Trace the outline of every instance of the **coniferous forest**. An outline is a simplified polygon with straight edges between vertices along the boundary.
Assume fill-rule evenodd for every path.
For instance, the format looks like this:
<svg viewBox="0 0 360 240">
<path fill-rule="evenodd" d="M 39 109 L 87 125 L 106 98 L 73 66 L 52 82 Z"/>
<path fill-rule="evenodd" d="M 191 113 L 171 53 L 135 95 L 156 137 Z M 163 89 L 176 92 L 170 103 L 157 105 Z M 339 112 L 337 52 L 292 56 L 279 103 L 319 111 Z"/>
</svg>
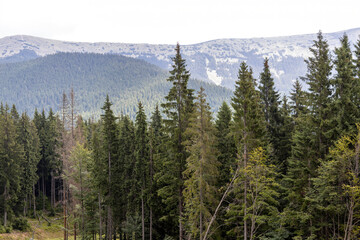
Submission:
<svg viewBox="0 0 360 240">
<path fill-rule="evenodd" d="M 345 33 L 333 52 L 320 31 L 310 48 L 311 56 L 306 61 L 307 73 L 294 82 L 292 91 L 284 96 L 276 90 L 267 57 L 260 76 L 254 76 L 251 67 L 244 62 L 240 64 L 235 89 L 230 103 L 224 102 L 218 112 L 213 114 L 207 101 L 206 88 L 192 89 L 188 86 L 190 75 L 177 44 L 168 81 L 172 87 L 159 105 L 153 106 L 152 115 L 145 115 L 143 103 L 139 102 L 135 118 L 114 114 L 110 97 L 105 98 L 99 120 L 82 118 L 76 111 L 76 92 L 63 93 L 58 112 L 36 109 L 33 116 L 18 112 L 15 105 L 8 105 L 4 98 L 0 111 L 0 233 L 29 229 L 29 219 L 62 219 L 64 239 L 155 239 L 246 239 L 360 239 L 360 179 L 359 166 L 360 144 L 360 40 L 352 47 Z"/>
</svg>

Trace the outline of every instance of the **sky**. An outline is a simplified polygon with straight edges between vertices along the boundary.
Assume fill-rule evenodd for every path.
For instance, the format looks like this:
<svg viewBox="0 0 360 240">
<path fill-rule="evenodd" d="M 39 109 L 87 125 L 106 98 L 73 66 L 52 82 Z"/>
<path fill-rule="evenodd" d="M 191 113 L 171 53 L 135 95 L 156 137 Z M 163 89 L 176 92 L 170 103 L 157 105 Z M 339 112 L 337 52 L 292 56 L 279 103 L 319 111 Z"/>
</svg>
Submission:
<svg viewBox="0 0 360 240">
<path fill-rule="evenodd" d="M 360 0 L 179 0 L 175 1 L 171 0 L 0 0 L 0 38 L 13 35 L 27 35 L 67 41 L 96 42 L 148 43 L 157 44 L 193 44 L 220 38 L 243 38 L 284 36 L 311 33 L 315 33 L 321 30 L 326 33 L 346 30 L 360 27 Z"/>
</svg>

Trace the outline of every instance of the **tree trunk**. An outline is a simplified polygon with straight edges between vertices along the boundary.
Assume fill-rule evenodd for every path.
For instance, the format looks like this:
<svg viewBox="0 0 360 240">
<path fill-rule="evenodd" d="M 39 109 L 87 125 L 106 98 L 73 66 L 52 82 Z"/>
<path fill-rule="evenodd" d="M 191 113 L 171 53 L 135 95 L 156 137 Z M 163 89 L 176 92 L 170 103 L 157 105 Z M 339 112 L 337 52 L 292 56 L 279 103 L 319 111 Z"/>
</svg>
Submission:
<svg viewBox="0 0 360 240">
<path fill-rule="evenodd" d="M 4 191 L 4 227 L 8 226 L 7 225 L 7 187 L 5 182 Z"/>
<path fill-rule="evenodd" d="M 112 210 L 110 205 L 108 205 L 107 210 L 107 239 L 110 240 L 111 240 L 112 236 Z M 111 159 L 110 148 L 110 144 L 108 147 L 108 173 L 109 191 L 109 198 L 111 199 L 112 194 L 111 193 Z"/>
<path fill-rule="evenodd" d="M 33 186 L 33 204 L 34 218 L 36 218 L 36 202 L 35 187 L 35 183 Z"/>
<path fill-rule="evenodd" d="M 24 204 L 23 213 L 24 217 L 26 217 L 27 207 L 27 200 L 28 194 L 26 194 L 26 196 L 24 200 Z"/>
<path fill-rule="evenodd" d="M 43 200 L 42 198 L 43 202 L 42 200 L 43 207 L 43 211 L 45 211 L 45 195 L 46 197 L 45 188 L 45 181 L 44 172 L 43 170 L 42 181 L 42 188 L 43 192 L 42 190 L 43 196 Z"/>
<path fill-rule="evenodd" d="M 144 211 L 145 213 L 144 208 L 143 190 L 143 188 L 141 192 L 142 196 L 141 199 L 141 203 L 142 219 L 142 240 L 145 240 L 145 220 Z"/>
<path fill-rule="evenodd" d="M 98 195 L 98 199 L 99 215 L 99 240 L 102 240 L 102 224 L 101 209 L 101 203 L 100 192 Z"/>
<path fill-rule="evenodd" d="M 183 228 L 182 222 L 181 218 L 182 220 L 183 207 L 182 192 L 182 188 L 180 185 L 179 190 L 179 207 L 178 205 L 179 209 L 179 240 L 183 240 Z"/>
<path fill-rule="evenodd" d="M 150 207 L 150 225 L 149 229 L 150 227 L 149 232 L 149 236 L 150 234 L 149 239 L 152 240 L 152 224 L 153 226 L 152 219 L 152 215 L 153 215 L 152 211 L 152 207 Z"/>
<path fill-rule="evenodd" d="M 209 234 L 211 226 L 215 220 L 218 212 L 223 202 L 227 196 L 233 186 L 233 184 L 238 175 L 240 167 L 239 168 L 239 164 L 234 175 L 231 181 L 227 187 L 216 209 L 209 223 L 206 231 L 204 235 L 203 240 L 206 240 Z"/>
<path fill-rule="evenodd" d="M 55 206 L 55 180 L 54 175 L 52 170 L 51 175 L 51 207 L 54 208 Z"/>
<path fill-rule="evenodd" d="M 76 240 L 77 234 L 77 230 L 76 221 L 74 224 L 74 240 Z"/>
<path fill-rule="evenodd" d="M 67 233 L 67 216 L 66 199 L 66 184 L 64 179 L 63 182 L 63 206 L 64 228 L 64 240 L 65 240 L 69 239 L 66 237 L 68 236 Z"/>
</svg>

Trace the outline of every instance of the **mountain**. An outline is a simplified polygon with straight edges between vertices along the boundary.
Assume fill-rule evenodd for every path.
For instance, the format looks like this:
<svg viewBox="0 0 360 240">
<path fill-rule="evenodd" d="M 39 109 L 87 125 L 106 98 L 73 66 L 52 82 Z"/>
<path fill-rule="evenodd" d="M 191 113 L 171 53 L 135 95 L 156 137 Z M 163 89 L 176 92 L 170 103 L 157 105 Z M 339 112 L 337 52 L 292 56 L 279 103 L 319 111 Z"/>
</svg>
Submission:
<svg viewBox="0 0 360 240">
<path fill-rule="evenodd" d="M 15 104 L 19 111 L 26 111 L 31 115 L 35 108 L 48 110 L 51 106 L 57 112 L 60 106 L 63 92 L 68 93 L 72 87 L 75 93 L 77 110 L 86 118 L 101 115 L 101 108 L 107 93 L 113 103 L 114 112 L 118 115 L 124 113 L 134 117 L 137 107 L 138 101 L 142 101 L 147 115 L 153 111 L 156 103 L 161 103 L 168 92 L 171 84 L 166 81 L 168 73 L 164 70 L 154 65 L 141 60 L 117 55 L 81 53 L 59 53 L 26 61 L 0 64 L 0 101 Z M 211 108 L 216 111 L 223 101 L 229 101 L 232 95 L 231 91 L 225 88 L 195 80 L 191 80 L 188 85 L 198 91 L 201 85 L 205 88 Z"/>
<path fill-rule="evenodd" d="M 233 89 L 235 81 L 237 77 L 238 69 L 241 61 L 245 61 L 253 67 L 255 78 L 262 71 L 263 57 L 270 57 L 271 71 L 275 79 L 276 87 L 282 92 L 288 92 L 291 88 L 293 80 L 306 73 L 306 66 L 304 63 L 304 59 L 310 56 L 309 48 L 316 38 L 316 34 L 302 35 L 281 37 L 265 38 L 241 39 L 224 39 L 214 40 L 202 43 L 182 46 L 182 52 L 183 56 L 187 61 L 188 68 L 194 78 L 210 82 Z M 124 43 L 87 43 L 58 41 L 28 36 L 12 36 L 0 39 L 0 63 L 11 62 L 17 62 L 61 52 L 72 52 L 118 54 L 138 59 L 141 59 L 167 70 L 171 67 L 171 58 L 174 54 L 175 45 L 128 44 Z M 360 28 L 333 33 L 323 35 L 328 41 L 331 49 L 339 45 L 339 39 L 346 31 L 352 44 L 359 38 L 360 32 Z"/>
</svg>

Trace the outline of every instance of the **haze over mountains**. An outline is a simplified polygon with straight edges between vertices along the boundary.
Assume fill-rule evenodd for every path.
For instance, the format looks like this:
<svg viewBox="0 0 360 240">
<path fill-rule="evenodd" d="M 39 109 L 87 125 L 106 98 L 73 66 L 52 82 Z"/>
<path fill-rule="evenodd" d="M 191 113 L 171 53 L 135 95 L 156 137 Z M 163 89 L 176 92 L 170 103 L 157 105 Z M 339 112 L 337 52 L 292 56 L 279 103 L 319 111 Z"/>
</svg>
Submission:
<svg viewBox="0 0 360 240">
<path fill-rule="evenodd" d="M 224 39 L 214 40 L 202 43 L 182 46 L 182 52 L 183 56 L 187 61 L 187 65 L 193 78 L 213 83 L 233 89 L 234 83 L 237 77 L 238 68 L 241 61 L 246 61 L 254 70 L 254 76 L 258 78 L 259 72 L 262 70 L 263 58 L 269 56 L 270 60 L 271 71 L 275 80 L 276 87 L 282 92 L 289 92 L 292 85 L 292 81 L 306 73 L 306 66 L 304 63 L 304 59 L 310 56 L 309 48 L 316 37 L 315 33 L 313 34 L 267 38 L 241 39 Z M 60 52 L 102 53 L 103 54 L 118 54 L 134 58 L 141 59 L 167 70 L 170 68 L 175 45 L 162 45 L 119 43 L 90 43 L 68 42 L 53 40 L 21 35 L 22 36 L 13 36 L 0 39 L 0 63 L 23 61 Z M 331 49 L 339 45 L 339 38 L 346 32 L 351 43 L 355 43 L 359 38 L 360 32 L 360 28 L 325 34 L 323 35 L 327 39 Z"/>
<path fill-rule="evenodd" d="M 0 101 L 15 105 L 20 112 L 26 111 L 31 115 L 36 107 L 40 112 L 44 108 L 46 112 L 51 108 L 55 111 L 59 111 L 61 104 L 63 91 L 68 94 L 71 88 L 75 89 L 76 109 L 84 118 L 99 117 L 102 113 L 101 108 L 108 93 L 113 104 L 113 108 L 116 115 L 127 114 L 133 119 L 138 108 L 138 102 L 141 101 L 148 116 L 153 112 L 156 104 L 162 103 L 172 84 L 167 82 L 168 72 L 154 65 L 141 60 L 118 55 L 85 53 L 59 53 L 26 61 L 0 64 Z M 198 91 L 201 85 L 206 89 L 207 99 L 213 111 L 217 111 L 223 101 L 229 101 L 232 94 L 231 90 L 212 84 L 191 79 L 188 86 Z"/>
</svg>

